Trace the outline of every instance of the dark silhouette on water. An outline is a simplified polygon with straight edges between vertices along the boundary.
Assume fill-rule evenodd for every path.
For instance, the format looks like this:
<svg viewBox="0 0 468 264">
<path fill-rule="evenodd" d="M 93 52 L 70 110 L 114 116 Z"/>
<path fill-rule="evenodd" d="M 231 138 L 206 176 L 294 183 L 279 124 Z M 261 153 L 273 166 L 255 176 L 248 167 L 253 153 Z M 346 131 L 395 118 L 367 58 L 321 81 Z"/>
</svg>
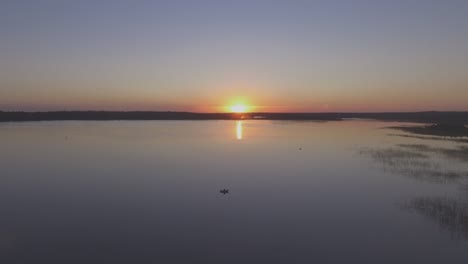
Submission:
<svg viewBox="0 0 468 264">
<path fill-rule="evenodd" d="M 222 193 L 224 195 L 229 193 L 229 190 L 227 189 L 223 189 L 219 191 L 221 192 L 219 193 Z"/>
</svg>

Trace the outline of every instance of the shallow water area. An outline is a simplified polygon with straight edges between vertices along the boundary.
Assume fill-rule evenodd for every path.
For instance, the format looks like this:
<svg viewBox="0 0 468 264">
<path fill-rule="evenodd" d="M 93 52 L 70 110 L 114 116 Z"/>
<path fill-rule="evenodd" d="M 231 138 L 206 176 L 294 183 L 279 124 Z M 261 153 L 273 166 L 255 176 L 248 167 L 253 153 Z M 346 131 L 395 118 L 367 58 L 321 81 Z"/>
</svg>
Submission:
<svg viewBox="0 0 468 264">
<path fill-rule="evenodd" d="M 406 124 L 360 120 L 334 121 L 330 122 L 243 120 L 239 121 L 77 121 L 4 123 L 0 124 L 0 259 L 1 263 L 301 263 L 464 263 L 468 260 L 468 144 L 461 142 L 419 138 L 384 128 Z M 230 193 L 219 193 L 223 189 L 228 189 Z"/>
</svg>

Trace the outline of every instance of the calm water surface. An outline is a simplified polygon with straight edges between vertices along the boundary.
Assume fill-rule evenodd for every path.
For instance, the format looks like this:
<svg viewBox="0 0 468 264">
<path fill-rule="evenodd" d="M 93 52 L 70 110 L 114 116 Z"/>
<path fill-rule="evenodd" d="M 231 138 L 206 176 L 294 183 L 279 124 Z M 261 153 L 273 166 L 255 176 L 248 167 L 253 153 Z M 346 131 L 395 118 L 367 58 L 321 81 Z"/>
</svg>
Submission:
<svg viewBox="0 0 468 264">
<path fill-rule="evenodd" d="M 383 128 L 397 124 L 358 120 L 335 122 L 282 122 L 249 120 L 245 121 L 142 121 L 102 122 L 37 122 L 0 124 L 0 263 L 468 263 L 468 144 L 438 138 L 426 139 Z M 223 195 L 218 191 L 224 188 L 230 189 L 229 194 Z"/>
</svg>

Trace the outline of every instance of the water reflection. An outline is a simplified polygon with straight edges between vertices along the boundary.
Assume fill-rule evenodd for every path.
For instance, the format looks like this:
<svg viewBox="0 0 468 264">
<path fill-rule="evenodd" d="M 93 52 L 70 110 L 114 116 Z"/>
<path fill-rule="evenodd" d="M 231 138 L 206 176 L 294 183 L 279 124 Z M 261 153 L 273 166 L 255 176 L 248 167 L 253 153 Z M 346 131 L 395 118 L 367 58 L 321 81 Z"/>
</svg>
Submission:
<svg viewBox="0 0 468 264">
<path fill-rule="evenodd" d="M 243 138 L 243 133 L 242 122 L 244 121 L 237 121 L 236 124 L 236 136 L 237 140 L 242 140 Z"/>
<path fill-rule="evenodd" d="M 417 168 L 422 178 L 451 178 L 445 174 L 430 176 L 423 170 L 448 171 L 468 171 L 463 149 L 457 143 L 387 136 L 388 131 L 379 128 L 389 124 L 357 120 L 338 122 L 288 122 L 259 120 L 228 120 L 224 121 L 199 121 L 39 122 L 0 124 L 0 199 L 0 263 L 71 263 L 101 263 L 354 263 L 445 263 L 466 263 L 468 241 L 451 241 L 449 230 L 461 235 L 468 231 L 468 189 L 462 189 L 468 178 L 460 177 L 443 185 L 425 183 L 382 173 L 383 164 L 375 161 L 370 154 L 387 163 L 387 169 L 406 163 L 403 168 Z M 369 146 L 367 156 L 356 156 L 356 146 Z M 375 164 L 377 169 L 366 166 L 363 159 Z M 406 203 L 406 210 L 398 206 Z"/>
</svg>

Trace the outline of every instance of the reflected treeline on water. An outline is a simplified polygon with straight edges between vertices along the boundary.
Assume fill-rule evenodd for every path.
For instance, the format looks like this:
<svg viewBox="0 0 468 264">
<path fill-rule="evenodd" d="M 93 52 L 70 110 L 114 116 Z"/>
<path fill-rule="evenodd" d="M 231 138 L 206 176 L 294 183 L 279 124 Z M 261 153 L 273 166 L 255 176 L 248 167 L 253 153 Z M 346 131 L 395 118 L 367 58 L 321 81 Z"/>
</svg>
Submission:
<svg viewBox="0 0 468 264">
<path fill-rule="evenodd" d="M 468 190 L 467 186 L 468 178 L 468 146 L 463 144 L 446 146 L 443 147 L 432 144 L 434 141 L 427 140 L 427 144 L 397 144 L 384 148 L 366 148 L 360 150 L 360 154 L 369 157 L 385 171 L 394 174 L 402 175 L 427 182 L 438 183 L 450 183 L 454 184 L 463 192 L 461 197 L 455 192 L 453 196 L 431 197 L 416 197 L 407 201 L 403 202 L 401 207 L 404 211 L 416 213 L 438 224 L 442 230 L 448 231 L 453 238 L 459 238 L 468 240 Z M 419 136 L 405 135 L 397 135 L 414 138 L 419 138 Z M 448 140 L 440 137 L 435 137 L 435 140 Z M 424 136 L 422 139 L 433 139 Z"/>
<path fill-rule="evenodd" d="M 418 197 L 407 202 L 402 205 L 402 209 L 414 212 L 438 223 L 441 229 L 450 231 L 452 237 L 459 238 L 468 239 L 468 204 L 466 201 L 445 197 Z"/>
</svg>

